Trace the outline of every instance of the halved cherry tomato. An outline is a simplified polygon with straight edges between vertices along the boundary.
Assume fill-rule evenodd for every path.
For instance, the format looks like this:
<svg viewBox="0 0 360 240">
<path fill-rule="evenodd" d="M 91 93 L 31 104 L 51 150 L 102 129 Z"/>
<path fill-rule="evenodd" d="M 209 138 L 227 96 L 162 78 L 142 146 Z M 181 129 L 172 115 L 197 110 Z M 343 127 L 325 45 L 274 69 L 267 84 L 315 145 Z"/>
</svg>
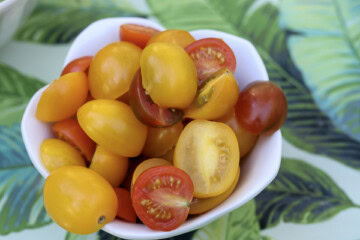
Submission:
<svg viewBox="0 0 360 240">
<path fill-rule="evenodd" d="M 239 122 L 245 129 L 254 134 L 271 134 L 280 129 L 286 120 L 287 112 L 287 101 L 282 89 L 273 82 L 265 81 L 258 81 L 251 83 L 242 90 L 235 107 L 236 116 Z"/>
<path fill-rule="evenodd" d="M 92 56 L 83 56 L 85 57 L 78 58 L 72 61 L 66 65 L 61 74 L 61 76 L 71 72 L 82 72 L 86 73 L 89 67 L 92 60 Z"/>
<path fill-rule="evenodd" d="M 238 168 L 237 174 L 235 179 L 234 181 L 228 189 L 223 193 L 217 196 L 208 198 L 193 198 L 193 199 L 190 205 L 190 209 L 189 214 L 200 214 L 208 211 L 214 208 L 220 204 L 228 198 L 234 190 L 237 185 L 239 179 L 240 173 L 240 168 Z"/>
<path fill-rule="evenodd" d="M 69 143 L 76 148 L 85 156 L 86 160 L 90 162 L 92 158 L 95 151 L 96 145 L 94 141 L 90 139 L 82 129 L 79 124 L 77 120 L 78 119 L 67 119 L 57 123 L 52 126 L 52 130 L 56 137 L 65 141 Z"/>
<path fill-rule="evenodd" d="M 125 41 L 131 42 L 142 48 L 144 48 L 152 36 L 159 32 L 159 30 L 153 28 L 135 24 L 125 24 L 120 26 L 120 40 Z"/>
<path fill-rule="evenodd" d="M 143 223 L 153 230 L 170 231 L 180 226 L 187 218 L 189 210 L 189 205 L 193 197 L 194 186 L 188 174 L 183 170 L 170 166 L 161 166 L 151 168 L 142 173 L 136 181 L 132 191 L 132 202 L 136 213 Z"/>
<path fill-rule="evenodd" d="M 191 178 L 194 184 L 194 197 L 201 198 L 213 197 L 221 194 L 227 190 L 235 179 L 237 170 L 239 165 L 239 150 L 237 140 L 233 131 L 230 127 L 223 123 L 204 120 L 195 120 L 186 125 L 175 147 L 174 162 L 174 166 L 184 170 Z"/>
<path fill-rule="evenodd" d="M 183 48 L 184 48 L 195 41 L 195 40 L 190 33 L 184 30 L 183 30 L 169 29 L 171 30 L 167 30 L 160 32 L 156 34 L 149 40 L 148 45 L 155 42 L 164 42 L 176 44 Z"/>
<path fill-rule="evenodd" d="M 231 71 L 227 68 L 222 68 L 212 75 L 207 81 L 204 87 L 201 88 L 193 103 L 185 112 L 185 118 L 213 120 L 220 117 L 224 115 L 234 107 L 238 98 L 239 94 L 238 86 L 236 80 Z"/>
<path fill-rule="evenodd" d="M 185 49 L 194 61 L 197 69 L 197 73 L 199 84 L 199 86 L 212 74 L 218 70 L 223 67 L 227 67 L 234 73 L 236 66 L 236 59 L 234 54 L 230 47 L 221 39 L 213 38 L 203 38 L 205 39 L 198 40 L 189 45 Z"/>
<path fill-rule="evenodd" d="M 173 109 L 162 108 L 157 105 L 151 100 L 150 96 L 146 94 L 144 89 L 142 85 L 142 80 L 141 73 L 139 70 L 135 75 L 130 87 L 129 94 L 129 102 L 132 109 L 138 119 L 145 124 L 152 127 L 167 127 L 175 124 L 182 119 L 183 113 L 181 110 Z"/>
<path fill-rule="evenodd" d="M 148 157 L 159 157 L 164 154 L 175 146 L 184 126 L 183 126 L 182 122 L 178 122 L 178 123 L 174 125 L 169 127 L 159 128 L 153 128 L 149 127 L 148 129 L 148 133 L 146 141 L 142 151 L 142 154 Z"/>
<path fill-rule="evenodd" d="M 117 217 L 124 220 L 128 222 L 136 223 L 136 216 L 135 211 L 132 205 L 130 193 L 129 191 L 123 188 L 114 188 L 114 190 L 117 196 L 118 200 L 118 204 Z"/>
</svg>

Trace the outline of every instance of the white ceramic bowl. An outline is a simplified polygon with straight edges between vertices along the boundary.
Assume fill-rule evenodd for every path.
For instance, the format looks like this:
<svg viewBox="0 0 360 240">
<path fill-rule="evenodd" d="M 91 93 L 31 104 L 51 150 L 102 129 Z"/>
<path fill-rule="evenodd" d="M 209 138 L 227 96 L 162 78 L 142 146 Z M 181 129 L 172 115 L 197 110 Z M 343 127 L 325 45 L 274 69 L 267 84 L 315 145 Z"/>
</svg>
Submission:
<svg viewBox="0 0 360 240">
<path fill-rule="evenodd" d="M 241 160 L 241 174 L 239 182 L 235 190 L 229 198 L 216 208 L 208 212 L 192 218 L 188 220 L 178 228 L 169 232 L 154 231 L 142 224 L 133 224 L 115 220 L 107 225 L 102 229 L 109 233 L 122 238 L 141 239 L 155 239 L 171 237 L 177 235 L 199 228 L 207 224 L 225 214 L 239 207 L 256 196 L 272 181 L 278 172 L 281 160 L 281 133 L 278 131 L 270 136 L 261 136 L 258 140 L 253 150 L 246 158 Z M 164 29 L 163 27 L 155 23 L 145 19 L 135 18 L 108 18 L 93 23 L 84 30 L 76 39 L 73 43 L 67 55 L 64 65 L 76 58 L 87 55 L 95 55 L 96 52 L 108 44 L 119 40 L 119 26 L 128 23 L 134 23 L 153 27 L 159 29 Z M 190 33 L 197 39 L 209 37 L 222 38 L 233 50 L 237 60 L 237 64 L 235 76 L 241 89 L 250 82 L 257 80 L 268 80 L 268 76 L 264 65 L 259 55 L 253 45 L 248 41 L 238 37 L 218 31 L 210 30 L 197 30 Z M 48 172 L 44 167 L 40 159 L 40 146 L 43 140 L 49 138 L 53 137 L 49 124 L 38 121 L 35 116 L 36 108 L 41 94 L 46 87 L 44 87 L 37 92 L 32 98 L 27 107 L 23 117 L 21 129 L 26 149 L 34 165 L 41 175 L 46 178 L 48 176 Z"/>
<path fill-rule="evenodd" d="M 36 4 L 37 0 L 4 0 L 0 2 L 0 46 L 4 44 L 9 40 L 10 40 L 13 35 L 26 17 L 31 13 Z"/>
</svg>

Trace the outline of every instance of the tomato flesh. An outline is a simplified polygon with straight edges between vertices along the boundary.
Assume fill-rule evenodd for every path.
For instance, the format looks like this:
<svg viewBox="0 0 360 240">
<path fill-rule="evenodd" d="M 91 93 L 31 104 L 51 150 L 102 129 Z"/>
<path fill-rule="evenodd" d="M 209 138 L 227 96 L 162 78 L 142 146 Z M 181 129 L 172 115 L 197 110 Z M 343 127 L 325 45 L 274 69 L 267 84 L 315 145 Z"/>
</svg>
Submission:
<svg viewBox="0 0 360 240">
<path fill-rule="evenodd" d="M 159 32 L 159 30 L 153 28 L 135 24 L 125 24 L 120 26 L 120 38 L 121 40 L 131 42 L 142 48 L 144 48 L 152 36 Z"/>
<path fill-rule="evenodd" d="M 85 56 L 76 59 L 67 64 L 63 70 L 61 74 L 61 76 L 71 72 L 82 72 L 87 73 L 87 71 L 89 67 L 92 60 L 92 56 Z"/>
<path fill-rule="evenodd" d="M 135 76 L 131 84 L 129 92 L 129 102 L 132 109 L 138 119 L 145 124 L 152 127 L 168 127 L 174 125 L 182 119 L 183 113 L 181 110 L 175 109 L 169 109 L 160 107 L 152 101 L 150 96 L 146 94 L 144 89 L 142 85 L 142 79 L 140 71 L 138 71 Z"/>
<path fill-rule="evenodd" d="M 213 38 L 203 38 L 205 39 L 198 40 L 189 45 L 185 49 L 194 61 L 197 70 L 198 82 L 199 86 L 211 75 L 218 70 L 223 67 L 227 67 L 234 73 L 236 66 L 236 59 L 234 54 L 230 47 L 221 39 Z"/>
<path fill-rule="evenodd" d="M 194 186 L 188 174 L 182 170 L 171 166 L 161 166 L 148 169 L 141 174 L 136 181 L 132 191 L 132 201 L 136 213 L 143 223 L 153 230 L 170 231 L 180 226 L 187 218 L 189 210 L 189 205 L 193 197 Z"/>
</svg>

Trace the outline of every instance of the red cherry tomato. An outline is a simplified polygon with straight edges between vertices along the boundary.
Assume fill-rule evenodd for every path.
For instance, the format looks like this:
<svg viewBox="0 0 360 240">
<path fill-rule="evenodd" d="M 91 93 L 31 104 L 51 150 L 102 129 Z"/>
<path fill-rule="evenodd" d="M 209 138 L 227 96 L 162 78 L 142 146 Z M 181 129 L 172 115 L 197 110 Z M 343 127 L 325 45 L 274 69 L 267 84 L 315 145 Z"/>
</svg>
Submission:
<svg viewBox="0 0 360 240">
<path fill-rule="evenodd" d="M 124 220 L 128 222 L 136 223 L 136 215 L 134 209 L 132 205 L 130 193 L 129 191 L 123 188 L 114 188 L 116 194 L 118 199 L 118 204 L 117 217 Z"/>
<path fill-rule="evenodd" d="M 92 60 L 92 56 L 83 56 L 85 57 L 78 58 L 72 61 L 66 65 L 61 74 L 61 76 L 71 72 L 82 72 L 86 73 L 89 67 Z"/>
<path fill-rule="evenodd" d="M 144 48 L 145 47 L 147 43 L 153 35 L 159 32 L 159 30 L 153 28 L 135 24 L 125 24 L 120 26 L 120 38 L 122 41 L 126 41 L 131 42 L 142 48 Z"/>
<path fill-rule="evenodd" d="M 96 145 L 94 141 L 90 139 L 82 129 L 76 119 L 68 119 L 61 121 L 52 126 L 52 130 L 56 137 L 65 141 L 69 143 L 75 147 L 84 155 L 86 159 L 90 162 L 92 158 L 95 151 Z"/>
<path fill-rule="evenodd" d="M 132 200 L 135 211 L 137 215 L 145 225 L 154 230 L 170 231 L 180 226 L 187 218 L 189 210 L 189 205 L 193 197 L 194 188 L 192 180 L 186 172 L 178 168 L 171 166 L 161 166 L 151 168 L 143 172 L 137 179 L 132 191 Z"/>
<path fill-rule="evenodd" d="M 257 81 L 248 85 L 241 91 L 237 102 L 235 106 L 235 111 L 236 117 L 239 122 L 245 129 L 254 134 L 271 134 L 278 130 L 285 122 L 287 114 L 287 102 L 286 97 L 280 87 L 274 83 L 266 81 Z"/>
<path fill-rule="evenodd" d="M 194 61 L 197 69 L 197 73 L 199 86 L 211 75 L 215 72 L 221 68 L 226 67 L 234 73 L 236 66 L 236 59 L 234 54 L 230 47 L 221 39 L 213 38 L 203 38 L 205 39 L 198 40 L 189 45 L 185 49 Z"/>
<path fill-rule="evenodd" d="M 161 108 L 152 101 L 149 95 L 146 95 L 144 88 L 142 86 L 142 78 L 139 70 L 135 75 L 130 87 L 129 92 L 129 102 L 132 109 L 138 119 L 145 124 L 152 127 L 168 127 L 174 125 L 182 119 L 183 113 L 181 110 L 173 109 Z"/>
</svg>

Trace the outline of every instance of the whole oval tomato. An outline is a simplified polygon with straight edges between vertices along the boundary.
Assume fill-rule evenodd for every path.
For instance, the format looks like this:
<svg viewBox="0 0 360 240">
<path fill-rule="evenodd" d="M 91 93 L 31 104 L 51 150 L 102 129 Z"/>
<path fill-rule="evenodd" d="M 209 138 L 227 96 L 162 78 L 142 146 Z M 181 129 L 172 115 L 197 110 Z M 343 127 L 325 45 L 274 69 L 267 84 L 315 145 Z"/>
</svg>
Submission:
<svg viewBox="0 0 360 240">
<path fill-rule="evenodd" d="M 174 166 L 184 170 L 191 178 L 194 184 L 194 197 L 201 198 L 213 197 L 221 194 L 229 188 L 236 177 L 237 170 L 239 166 L 239 150 L 237 140 L 233 131 L 230 127 L 223 123 L 204 120 L 194 120 L 185 126 L 175 147 L 174 162 Z"/>
<path fill-rule="evenodd" d="M 152 43 L 159 42 L 164 42 L 176 44 L 183 48 L 187 47 L 187 46 L 195 41 L 195 40 L 190 33 L 184 30 L 183 30 L 169 29 L 171 30 L 167 30 L 160 32 L 156 33 L 148 42 L 148 45 Z"/>
<path fill-rule="evenodd" d="M 265 81 L 257 81 L 252 83 L 251 83 L 242 90 L 235 107 L 236 116 L 240 124 L 248 131 L 256 135 L 259 134 L 271 134 L 280 129 L 286 120 L 287 112 L 287 101 L 282 89 L 273 82 Z"/>
<path fill-rule="evenodd" d="M 131 42 L 142 48 L 144 48 L 153 35 L 159 32 L 159 31 L 153 28 L 135 24 L 125 24 L 120 26 L 120 38 L 121 40 Z"/>
<path fill-rule="evenodd" d="M 79 151 L 78 151 L 72 146 L 66 142 L 58 139 L 47 139 L 43 141 L 40 147 L 40 155 L 42 162 L 47 170 L 51 172 L 58 168 L 65 166 L 70 165 L 86 166 L 85 162 L 81 155 Z"/>
<path fill-rule="evenodd" d="M 134 157 L 140 154 L 146 140 L 147 132 L 147 127 L 137 119 L 131 109 L 127 104 L 114 100 L 99 99 L 88 102 L 79 108 L 77 115 L 79 123 L 82 128 L 88 136 L 101 146 L 116 154 L 126 157 Z"/>
<path fill-rule="evenodd" d="M 48 122 L 54 122 L 63 120 L 75 115 L 79 107 L 86 101 L 88 93 L 88 83 L 87 78 L 85 73 L 81 72 L 76 72 L 72 73 L 69 73 L 60 77 L 60 78 L 53 81 L 46 89 L 42 94 L 38 103 L 36 113 L 36 118 L 41 121 Z"/>
<path fill-rule="evenodd" d="M 153 128 L 149 127 L 148 129 L 148 133 L 146 141 L 142 151 L 142 154 L 148 157 L 159 157 L 163 155 L 168 151 L 174 147 L 183 129 L 183 125 L 182 122 L 178 122 L 178 123 L 172 126 L 164 128 Z"/>
<path fill-rule="evenodd" d="M 167 43 L 154 43 L 149 45 L 144 49 L 140 59 L 140 63 L 142 76 L 142 84 L 146 92 L 157 105 L 163 108 L 172 108 L 185 109 L 191 104 L 196 94 L 197 88 L 197 78 L 195 65 L 185 50 L 175 44 Z"/>
<path fill-rule="evenodd" d="M 78 58 L 72 61 L 66 65 L 61 74 L 61 76 L 71 72 L 82 72 L 86 73 L 89 67 L 92 60 L 92 56 L 83 56 L 85 57 Z"/>
<path fill-rule="evenodd" d="M 117 187 L 121 184 L 125 177 L 128 169 L 128 158 L 117 155 L 109 151 L 101 146 L 97 146 L 95 153 L 90 164 L 89 168 L 95 171 L 104 177 L 113 187 Z"/>
<path fill-rule="evenodd" d="M 128 91 L 130 86 L 131 81 L 134 75 L 139 68 L 139 62 L 141 51 L 139 47 L 131 43 L 123 41 L 124 42 L 117 42 L 109 44 L 98 52 L 94 57 L 90 65 L 89 72 L 89 86 L 91 94 L 95 99 L 116 99 Z"/>
<path fill-rule="evenodd" d="M 112 186 L 101 176 L 92 170 L 83 167 L 75 166 L 66 166 L 56 170 L 49 175 L 45 181 L 43 193 L 44 201 L 44 205 L 47 212 L 54 221 L 63 228 L 68 231 L 77 234 L 91 234 L 101 229 L 106 224 L 115 218 L 118 207 L 118 200 L 115 192 Z"/>
<path fill-rule="evenodd" d="M 114 188 L 116 194 L 118 198 L 118 204 L 117 217 L 131 223 L 136 223 L 136 214 L 134 209 L 132 205 L 130 192 L 126 189 L 122 188 Z"/>
</svg>

